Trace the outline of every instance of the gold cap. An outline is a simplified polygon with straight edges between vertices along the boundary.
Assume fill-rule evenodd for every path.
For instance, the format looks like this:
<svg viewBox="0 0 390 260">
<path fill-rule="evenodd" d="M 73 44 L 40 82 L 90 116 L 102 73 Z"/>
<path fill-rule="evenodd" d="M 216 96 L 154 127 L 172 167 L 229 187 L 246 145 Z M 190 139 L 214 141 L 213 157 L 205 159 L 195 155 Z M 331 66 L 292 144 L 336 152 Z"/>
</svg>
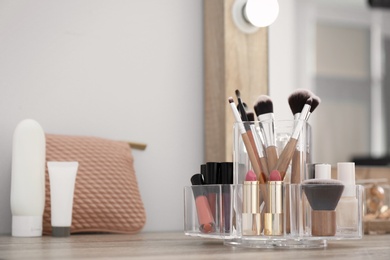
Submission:
<svg viewBox="0 0 390 260">
<path fill-rule="evenodd" d="M 264 235 L 277 236 L 283 235 L 284 231 L 284 227 L 283 200 L 283 181 L 270 181 L 267 186 L 268 190 L 267 199 L 267 210 L 264 216 Z"/>
<path fill-rule="evenodd" d="M 261 220 L 260 213 L 253 214 L 249 213 L 243 213 L 242 216 L 242 229 L 243 235 L 260 235 L 261 233 Z"/>
<path fill-rule="evenodd" d="M 260 208 L 259 187 L 259 182 L 257 181 L 245 181 L 243 187 L 244 191 L 243 206 L 243 213 L 251 213 L 253 214 L 260 213 Z"/>
</svg>

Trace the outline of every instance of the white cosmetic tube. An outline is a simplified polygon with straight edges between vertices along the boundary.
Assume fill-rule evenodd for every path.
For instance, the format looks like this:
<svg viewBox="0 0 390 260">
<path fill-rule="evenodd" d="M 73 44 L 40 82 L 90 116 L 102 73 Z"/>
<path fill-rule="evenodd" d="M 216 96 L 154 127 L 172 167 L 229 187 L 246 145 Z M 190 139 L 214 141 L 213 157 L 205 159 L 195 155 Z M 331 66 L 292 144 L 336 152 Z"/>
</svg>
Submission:
<svg viewBox="0 0 390 260">
<path fill-rule="evenodd" d="M 70 235 L 70 229 L 72 221 L 72 214 L 74 191 L 76 176 L 78 168 L 78 162 L 47 162 L 48 167 L 50 184 L 51 202 L 51 215 L 52 235 L 56 237 L 62 237 Z"/>
<path fill-rule="evenodd" d="M 42 223 L 45 201 L 45 136 L 42 128 L 39 123 L 31 119 L 25 119 L 18 124 L 14 132 L 13 139 L 12 162 L 11 190 L 10 199 L 10 203 L 12 214 L 12 236 L 19 237 L 31 237 L 42 236 Z"/>
</svg>

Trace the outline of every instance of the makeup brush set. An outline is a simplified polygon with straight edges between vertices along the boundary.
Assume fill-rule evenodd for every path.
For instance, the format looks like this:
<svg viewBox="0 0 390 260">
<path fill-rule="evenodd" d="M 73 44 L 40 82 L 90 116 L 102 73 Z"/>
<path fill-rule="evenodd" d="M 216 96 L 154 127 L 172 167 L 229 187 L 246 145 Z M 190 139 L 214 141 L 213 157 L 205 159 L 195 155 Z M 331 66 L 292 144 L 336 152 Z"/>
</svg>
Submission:
<svg viewBox="0 0 390 260">
<path fill-rule="evenodd" d="M 311 157 L 311 126 L 307 122 L 310 116 L 320 103 L 321 99 L 308 90 L 298 89 L 287 98 L 293 115 L 292 120 L 275 120 L 272 100 L 266 95 L 259 96 L 254 106 L 254 113 L 249 110 L 247 105 L 241 98 L 240 91 L 236 89 L 237 106 L 232 97 L 227 98 L 235 120 L 233 131 L 233 184 L 205 185 L 200 175 L 193 175 L 192 185 L 184 188 L 184 202 L 185 210 L 184 229 L 185 235 L 223 239 L 225 244 L 247 247 L 264 248 L 306 248 L 325 247 L 328 240 L 361 239 L 363 234 L 363 203 L 364 191 L 363 187 L 355 184 L 355 172 L 354 163 L 337 163 L 337 179 L 331 179 L 331 166 L 327 164 L 313 164 Z M 210 192 L 217 195 L 211 207 L 207 197 Z M 206 213 L 210 209 L 214 214 Z M 229 193 L 229 201 L 225 200 Z M 208 220 L 202 224 L 206 216 Z"/>
</svg>

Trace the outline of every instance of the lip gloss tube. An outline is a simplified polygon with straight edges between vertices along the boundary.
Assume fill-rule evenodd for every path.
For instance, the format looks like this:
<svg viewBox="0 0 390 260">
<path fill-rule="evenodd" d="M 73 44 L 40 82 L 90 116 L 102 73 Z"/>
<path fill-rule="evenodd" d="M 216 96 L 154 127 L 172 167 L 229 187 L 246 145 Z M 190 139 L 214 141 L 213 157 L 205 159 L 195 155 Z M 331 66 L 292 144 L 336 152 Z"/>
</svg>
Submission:
<svg viewBox="0 0 390 260">
<path fill-rule="evenodd" d="M 214 218 L 211 212 L 210 206 L 207 197 L 207 193 L 202 185 L 203 184 L 202 175 L 200 174 L 196 174 L 191 177 L 191 182 L 193 186 L 192 189 L 194 195 L 199 225 L 199 230 L 203 233 L 211 233 L 215 232 L 216 225 L 215 224 Z"/>
<path fill-rule="evenodd" d="M 231 162 L 222 162 L 224 163 L 220 163 L 221 174 L 222 192 L 222 213 L 221 230 L 225 233 L 229 233 L 231 230 L 231 222 L 232 222 L 231 218 L 232 214 L 231 201 L 232 201 L 231 196 L 231 184 L 233 184 L 233 163 Z"/>
</svg>

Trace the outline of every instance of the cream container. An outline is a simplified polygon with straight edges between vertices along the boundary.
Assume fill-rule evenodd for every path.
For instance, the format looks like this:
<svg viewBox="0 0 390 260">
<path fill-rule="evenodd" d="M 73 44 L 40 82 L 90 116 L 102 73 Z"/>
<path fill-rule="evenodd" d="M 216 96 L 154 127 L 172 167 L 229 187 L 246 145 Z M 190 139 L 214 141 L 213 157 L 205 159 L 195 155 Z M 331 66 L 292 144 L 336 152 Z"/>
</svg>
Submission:
<svg viewBox="0 0 390 260">
<path fill-rule="evenodd" d="M 12 236 L 19 237 L 31 237 L 42 236 L 42 223 L 45 201 L 45 136 L 42 127 L 35 121 L 31 119 L 25 119 L 18 124 L 14 132 L 13 139 L 12 162 L 11 189 L 10 200 L 12 215 Z"/>
<path fill-rule="evenodd" d="M 62 237 L 70 235 L 70 229 L 72 221 L 72 214 L 73 202 L 75 183 L 78 167 L 78 162 L 47 162 L 48 168 L 50 184 L 51 202 L 51 215 L 52 235 L 56 237 Z"/>
<path fill-rule="evenodd" d="M 358 222 L 358 201 L 356 197 L 355 174 L 355 164 L 352 162 L 339 162 L 337 165 L 337 179 L 343 183 L 345 187 L 342 195 L 336 209 L 337 219 L 336 217 L 338 231 L 342 233 L 352 233 L 357 232 L 359 227 Z"/>
</svg>

